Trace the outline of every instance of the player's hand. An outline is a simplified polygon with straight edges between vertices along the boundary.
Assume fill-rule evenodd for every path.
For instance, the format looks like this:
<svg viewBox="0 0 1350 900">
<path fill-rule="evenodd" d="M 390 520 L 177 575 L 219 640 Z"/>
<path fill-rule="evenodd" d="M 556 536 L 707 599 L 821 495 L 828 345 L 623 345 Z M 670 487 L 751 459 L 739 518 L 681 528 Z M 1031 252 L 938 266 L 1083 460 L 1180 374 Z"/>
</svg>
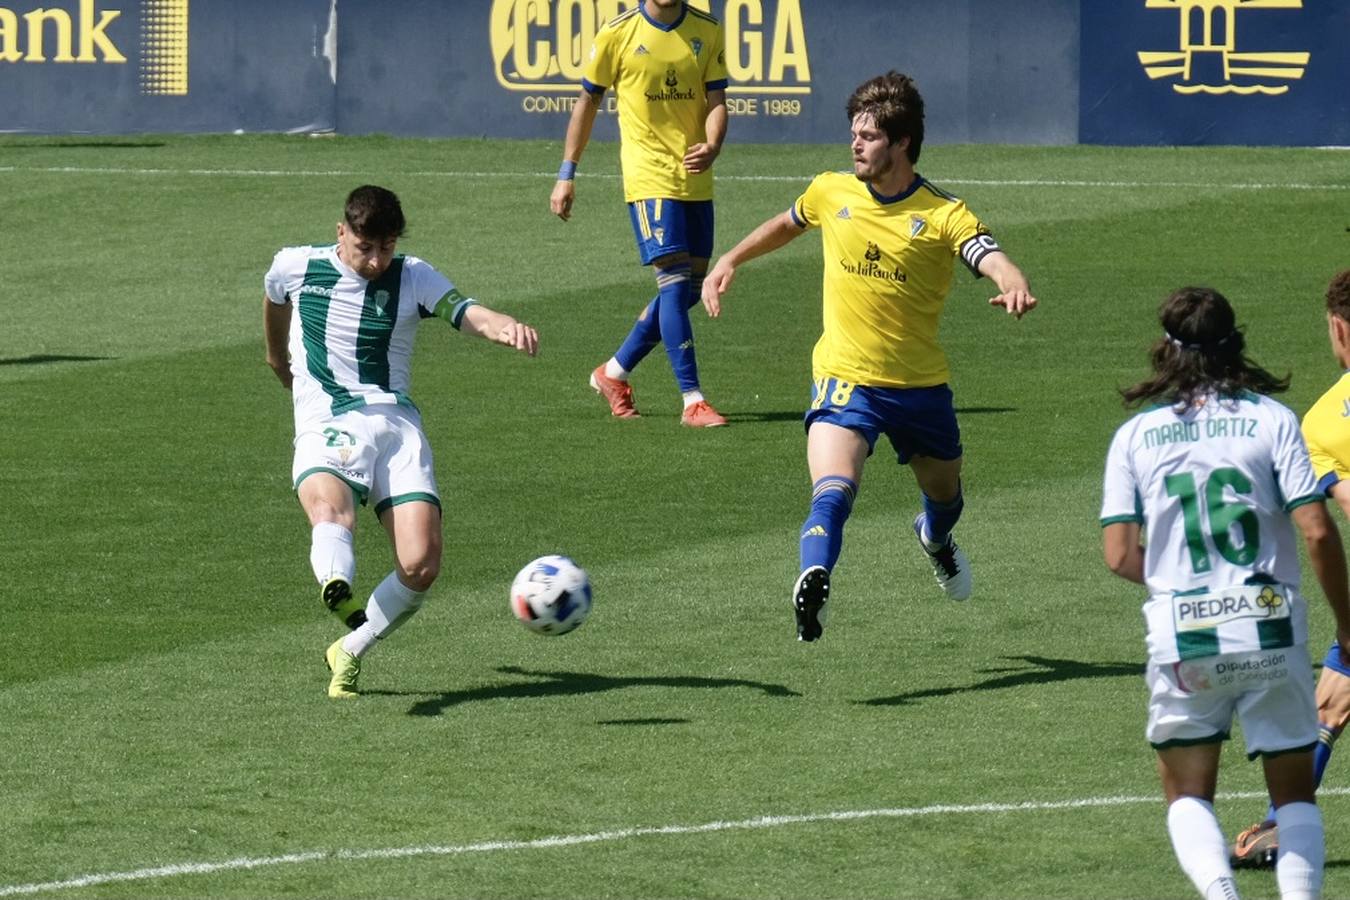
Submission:
<svg viewBox="0 0 1350 900">
<path fill-rule="evenodd" d="M 287 359 L 276 359 L 268 357 L 266 361 L 268 365 L 272 370 L 286 390 L 291 390 L 293 383 L 293 376 Z"/>
<path fill-rule="evenodd" d="M 999 294 L 988 301 L 990 305 L 1003 307 L 1005 311 L 1019 319 L 1026 313 L 1037 306 L 1038 301 L 1029 291 L 1022 289 L 1016 289 Z"/>
<path fill-rule="evenodd" d="M 517 321 L 512 321 L 503 327 L 496 337 L 496 342 L 533 356 L 537 354 L 539 338 L 536 331 L 533 327 Z"/>
<path fill-rule="evenodd" d="M 709 316 L 715 318 L 719 316 L 721 309 L 720 300 L 722 295 L 729 289 L 735 273 L 735 268 L 722 258 L 705 277 L 701 293 L 701 300 Z"/>
<path fill-rule="evenodd" d="M 688 148 L 683 158 L 683 165 L 690 174 L 698 174 L 709 169 L 720 152 L 720 147 L 705 142 L 694 144 Z"/>
<path fill-rule="evenodd" d="M 569 221 L 575 197 L 575 185 L 573 180 L 558 180 L 555 185 L 550 198 L 550 208 L 552 212 L 564 221 Z"/>
</svg>

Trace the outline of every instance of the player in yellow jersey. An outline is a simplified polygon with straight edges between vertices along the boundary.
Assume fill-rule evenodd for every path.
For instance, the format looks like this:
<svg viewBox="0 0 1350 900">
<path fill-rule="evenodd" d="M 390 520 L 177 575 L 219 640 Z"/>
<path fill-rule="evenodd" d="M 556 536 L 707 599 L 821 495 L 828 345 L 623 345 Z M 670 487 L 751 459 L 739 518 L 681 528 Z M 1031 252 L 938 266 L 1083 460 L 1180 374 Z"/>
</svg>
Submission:
<svg viewBox="0 0 1350 900">
<path fill-rule="evenodd" d="M 1302 422 L 1302 431 L 1320 489 L 1338 504 L 1343 513 L 1350 517 L 1350 341 L 1350 268 L 1333 277 L 1326 294 L 1328 330 L 1333 354 L 1345 373 L 1307 412 Z M 1319 724 L 1317 745 L 1314 751 L 1314 782 L 1320 785 L 1335 743 L 1350 720 L 1350 661 L 1342 656 L 1339 644 L 1334 640 L 1324 660 L 1316 691 Z M 1266 819 L 1240 833 L 1231 850 L 1230 861 L 1234 867 L 1261 868 L 1275 866 L 1280 841 L 1272 809 Z"/>
<path fill-rule="evenodd" d="M 779 248 L 812 227 L 821 228 L 824 254 L 824 332 L 814 348 L 812 403 L 805 417 L 808 464 L 813 484 L 812 504 L 800 540 L 801 572 L 791 593 L 800 641 L 813 641 L 821 636 L 831 572 L 842 548 L 842 530 L 851 510 L 866 460 L 880 434 L 888 436 L 900 463 L 911 466 L 922 493 L 922 508 L 913 526 L 941 587 L 951 599 L 965 600 L 973 588 L 968 561 L 950 535 L 963 507 L 960 476 L 962 452 L 944 355 L 937 341 L 939 319 L 950 285 L 956 256 L 975 274 L 991 277 L 1000 292 L 988 302 L 1019 318 L 1037 305 L 1025 277 L 962 202 L 933 186 L 915 171 L 923 139 L 923 101 L 911 79 L 893 71 L 862 84 L 849 99 L 846 109 L 852 132 L 853 172 L 818 175 L 788 211 L 763 223 L 715 263 L 703 286 L 702 299 L 710 315 L 716 317 L 739 264 Z"/>
<path fill-rule="evenodd" d="M 616 355 L 590 373 L 590 385 L 609 402 L 613 416 L 637 417 L 629 375 L 658 343 L 663 343 L 684 399 L 682 424 L 698 428 L 725 425 L 727 421 L 704 399 L 699 382 L 689 310 L 698 299 L 713 245 L 713 189 L 711 167 L 721 148 L 727 129 L 726 89 L 727 77 L 722 29 L 716 19 L 680 0 L 644 0 L 637 7 L 613 19 L 598 32 L 566 134 L 564 158 L 550 201 L 551 211 L 565 221 L 570 218 L 575 200 L 574 176 L 606 89 L 613 87 L 617 96 L 624 192 L 642 264 L 654 266 L 659 294 L 645 306 Z"/>
</svg>

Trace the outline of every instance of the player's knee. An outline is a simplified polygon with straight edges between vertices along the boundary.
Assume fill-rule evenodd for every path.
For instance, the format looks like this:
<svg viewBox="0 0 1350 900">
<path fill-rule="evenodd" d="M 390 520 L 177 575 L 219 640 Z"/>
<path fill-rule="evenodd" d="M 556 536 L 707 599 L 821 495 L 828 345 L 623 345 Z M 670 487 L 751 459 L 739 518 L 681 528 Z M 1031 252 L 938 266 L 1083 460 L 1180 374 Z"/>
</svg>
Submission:
<svg viewBox="0 0 1350 900">
<path fill-rule="evenodd" d="M 401 579 L 409 588 L 420 593 L 429 589 L 435 581 L 439 574 L 441 563 L 439 552 L 427 552 L 414 559 L 404 561 L 400 559 Z"/>
<path fill-rule="evenodd" d="M 344 509 L 324 498 L 314 498 L 305 504 L 305 511 L 312 527 L 324 523 L 330 523 L 340 525 L 350 531 L 354 529 L 355 517 L 353 510 Z"/>
<path fill-rule="evenodd" d="M 652 261 L 652 265 L 659 273 L 661 270 L 679 267 L 687 267 L 690 263 L 690 255 L 686 252 L 679 252 L 660 257 Z"/>
</svg>

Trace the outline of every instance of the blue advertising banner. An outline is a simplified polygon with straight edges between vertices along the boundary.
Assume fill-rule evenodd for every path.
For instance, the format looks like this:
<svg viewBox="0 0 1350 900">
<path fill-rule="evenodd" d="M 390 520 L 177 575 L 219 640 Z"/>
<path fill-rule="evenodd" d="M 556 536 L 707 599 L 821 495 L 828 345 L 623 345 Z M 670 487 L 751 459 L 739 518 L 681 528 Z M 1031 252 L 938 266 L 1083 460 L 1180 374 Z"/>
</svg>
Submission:
<svg viewBox="0 0 1350 900">
<path fill-rule="evenodd" d="M 1350 54 L 1345 47 L 1350 34 L 1350 2 L 1322 0 L 1113 0 L 1082 5 L 1080 139 L 1081 143 L 1158 144 L 1350 145 Z"/>
<path fill-rule="evenodd" d="M 336 0 L 237 0 L 213 3 L 163 0 L 0 0 L 0 121 L 0 132 L 90 133 L 332 130 L 336 87 Z"/>
<path fill-rule="evenodd" d="M 928 135 L 935 142 L 991 141 L 1071 144 L 1076 138 L 1078 0 L 1021 0 L 1014 11 L 998 0 L 887 0 L 691 0 L 690 5 L 716 16 L 724 27 L 732 141 L 846 141 L 845 99 L 861 81 L 894 68 L 914 77 L 926 99 Z M 576 99 L 594 35 L 606 21 L 638 5 L 639 0 L 484 0 L 450 5 L 440 0 L 403 0 L 395 7 L 381 0 L 341 0 L 338 126 L 341 132 L 560 138 Z M 597 139 L 616 138 L 615 99 L 611 92 L 596 126 Z"/>
<path fill-rule="evenodd" d="M 830 142 L 846 140 L 845 99 L 861 81 L 892 68 L 913 76 L 925 98 L 928 142 L 1350 145 L 1350 3 L 1345 0 L 1020 0 L 689 0 L 724 24 L 732 141 L 741 142 Z M 596 32 L 606 21 L 640 4 L 634 0 L 0 0 L 0 132 L 85 133 L 292 131 L 561 139 Z M 616 101 L 611 91 L 595 127 L 598 140 L 617 138 Z"/>
</svg>

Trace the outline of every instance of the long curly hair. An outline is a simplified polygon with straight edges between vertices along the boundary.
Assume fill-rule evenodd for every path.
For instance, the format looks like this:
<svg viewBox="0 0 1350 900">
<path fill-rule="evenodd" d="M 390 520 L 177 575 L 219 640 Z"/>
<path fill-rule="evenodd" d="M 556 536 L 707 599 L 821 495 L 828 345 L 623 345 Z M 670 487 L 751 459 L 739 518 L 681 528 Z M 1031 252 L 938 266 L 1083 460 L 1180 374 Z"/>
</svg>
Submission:
<svg viewBox="0 0 1350 900">
<path fill-rule="evenodd" d="M 1120 392 L 1127 407 L 1150 401 L 1170 405 L 1180 413 L 1210 395 L 1232 399 L 1246 392 L 1268 395 L 1288 390 L 1290 376 L 1278 377 L 1246 357 L 1244 332 L 1237 327 L 1234 312 L 1228 300 L 1216 290 L 1206 287 L 1184 287 L 1171 294 L 1161 305 L 1158 317 L 1165 333 L 1150 349 L 1151 376 Z"/>
</svg>

